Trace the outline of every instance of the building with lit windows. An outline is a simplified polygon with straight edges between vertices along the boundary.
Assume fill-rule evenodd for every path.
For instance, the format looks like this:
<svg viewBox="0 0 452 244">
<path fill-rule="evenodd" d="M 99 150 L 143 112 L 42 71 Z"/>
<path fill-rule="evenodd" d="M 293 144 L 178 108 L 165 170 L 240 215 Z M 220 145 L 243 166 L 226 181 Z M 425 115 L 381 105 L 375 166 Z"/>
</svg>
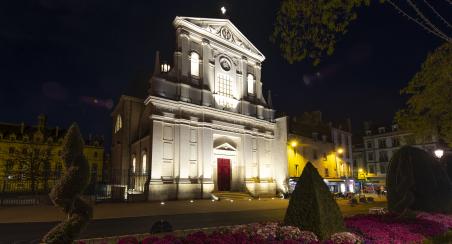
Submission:
<svg viewBox="0 0 452 244">
<path fill-rule="evenodd" d="M 37 192 L 46 193 L 54 184 L 64 172 L 64 167 L 61 157 L 63 139 L 67 131 L 58 127 L 51 127 L 47 126 L 45 115 L 39 115 L 37 125 L 27 125 L 24 123 L 0 123 L 0 192 L 7 193 L 11 192 L 18 193 L 24 193 Z M 89 136 L 84 139 L 85 145 L 83 152 L 91 168 L 91 181 L 94 183 L 102 180 L 103 173 L 104 155 L 103 138 L 98 136 Z"/>
<path fill-rule="evenodd" d="M 351 132 L 340 127 L 334 127 L 330 124 L 322 122 L 322 114 L 318 111 L 305 113 L 301 116 L 296 116 L 290 117 L 288 124 L 288 142 L 287 146 L 288 168 L 289 176 L 292 180 L 290 185 L 293 189 L 293 184 L 301 174 L 307 162 L 311 162 L 325 181 L 332 192 L 353 192 L 355 187 L 352 172 Z"/>
<path fill-rule="evenodd" d="M 394 154 L 401 146 L 408 145 L 414 146 L 425 150 L 430 153 L 434 154 L 434 152 L 439 146 L 437 138 L 433 136 L 425 140 L 421 140 L 415 137 L 413 133 L 399 129 L 398 125 L 395 124 L 391 126 L 373 126 L 367 122 L 364 126 L 364 135 L 361 142 L 355 146 L 354 154 L 356 152 L 355 158 L 360 160 L 355 161 L 359 168 L 355 173 L 359 178 L 364 180 L 369 187 L 373 189 L 386 185 L 386 174 L 388 169 L 388 165 L 390 160 Z"/>
<path fill-rule="evenodd" d="M 142 99 L 122 95 L 112 114 L 113 122 L 112 166 L 114 174 L 120 174 L 115 183 L 115 187 L 128 198 L 140 195 L 149 200 L 209 198 L 213 192 L 244 192 L 254 195 L 274 195 L 287 190 L 286 181 L 287 173 L 285 147 L 287 142 L 286 133 L 286 118 L 277 119 L 271 105 L 271 98 L 265 99 L 262 91 L 261 68 L 265 57 L 229 20 L 185 17 L 176 17 L 173 22 L 176 33 L 176 46 L 172 64 L 160 62 L 159 54 L 156 55 L 154 72 L 149 82 L 148 96 Z"/>
</svg>

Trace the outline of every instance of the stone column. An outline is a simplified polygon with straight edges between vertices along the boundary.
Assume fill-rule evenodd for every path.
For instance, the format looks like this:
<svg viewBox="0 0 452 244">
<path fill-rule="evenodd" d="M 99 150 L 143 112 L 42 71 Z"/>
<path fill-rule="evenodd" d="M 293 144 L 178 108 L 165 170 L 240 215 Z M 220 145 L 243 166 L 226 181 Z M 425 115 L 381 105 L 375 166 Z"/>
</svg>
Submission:
<svg viewBox="0 0 452 244">
<path fill-rule="evenodd" d="M 256 63 L 255 68 L 255 91 L 256 97 L 258 100 L 262 100 L 262 90 L 261 73 L 261 67 L 260 63 Z"/>
</svg>

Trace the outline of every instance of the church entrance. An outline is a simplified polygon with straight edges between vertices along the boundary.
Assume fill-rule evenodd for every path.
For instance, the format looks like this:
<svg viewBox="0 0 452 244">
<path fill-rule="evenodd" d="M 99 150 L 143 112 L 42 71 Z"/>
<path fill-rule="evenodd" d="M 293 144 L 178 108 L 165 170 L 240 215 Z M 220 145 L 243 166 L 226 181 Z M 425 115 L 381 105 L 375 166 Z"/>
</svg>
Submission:
<svg viewBox="0 0 452 244">
<path fill-rule="evenodd" d="M 231 166 L 230 159 L 221 158 L 217 158 L 217 177 L 218 191 L 230 191 L 231 187 Z"/>
</svg>

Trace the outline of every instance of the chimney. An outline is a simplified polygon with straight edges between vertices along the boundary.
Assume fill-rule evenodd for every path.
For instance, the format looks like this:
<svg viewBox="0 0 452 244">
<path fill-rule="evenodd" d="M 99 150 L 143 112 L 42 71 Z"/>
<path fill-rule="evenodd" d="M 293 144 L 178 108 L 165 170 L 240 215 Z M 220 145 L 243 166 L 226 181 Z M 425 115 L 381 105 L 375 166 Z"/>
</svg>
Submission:
<svg viewBox="0 0 452 244">
<path fill-rule="evenodd" d="M 268 90 L 268 94 L 267 101 L 269 108 L 273 108 L 272 103 L 271 90 Z"/>
<path fill-rule="evenodd" d="M 40 114 L 38 117 L 38 129 L 41 131 L 43 131 L 46 125 L 46 116 L 44 114 Z"/>
<path fill-rule="evenodd" d="M 365 121 L 364 124 L 364 129 L 365 131 L 370 130 L 370 122 L 369 121 Z"/>
<path fill-rule="evenodd" d="M 159 51 L 156 51 L 155 58 L 154 74 L 155 75 L 160 73 L 160 58 Z"/>
<path fill-rule="evenodd" d="M 351 132 L 352 132 L 351 119 L 349 118 L 346 119 L 347 127 L 348 131 Z"/>
</svg>

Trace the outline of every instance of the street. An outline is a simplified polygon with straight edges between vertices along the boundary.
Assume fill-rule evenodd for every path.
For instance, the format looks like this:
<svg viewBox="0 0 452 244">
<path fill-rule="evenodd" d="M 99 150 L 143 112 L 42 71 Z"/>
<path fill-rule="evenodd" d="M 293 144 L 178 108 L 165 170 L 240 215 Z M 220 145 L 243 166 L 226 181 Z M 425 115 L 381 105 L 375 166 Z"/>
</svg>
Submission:
<svg viewBox="0 0 452 244">
<path fill-rule="evenodd" d="M 282 220 L 285 213 L 285 209 L 272 209 L 270 210 L 242 211 L 187 214 L 169 215 L 158 215 L 142 217 L 132 217 L 116 219 L 100 219 L 91 221 L 83 233 L 80 238 L 88 238 L 123 235 L 141 233 L 147 233 L 154 222 L 160 220 L 166 220 L 170 222 L 175 230 L 190 229 L 195 228 L 232 225 L 237 224 L 243 224 L 264 221 L 275 221 Z M 58 222 L 41 222 L 39 223 L 14 223 L 0 224 L 0 244 L 12 244 L 39 243 L 40 238 Z"/>
</svg>

